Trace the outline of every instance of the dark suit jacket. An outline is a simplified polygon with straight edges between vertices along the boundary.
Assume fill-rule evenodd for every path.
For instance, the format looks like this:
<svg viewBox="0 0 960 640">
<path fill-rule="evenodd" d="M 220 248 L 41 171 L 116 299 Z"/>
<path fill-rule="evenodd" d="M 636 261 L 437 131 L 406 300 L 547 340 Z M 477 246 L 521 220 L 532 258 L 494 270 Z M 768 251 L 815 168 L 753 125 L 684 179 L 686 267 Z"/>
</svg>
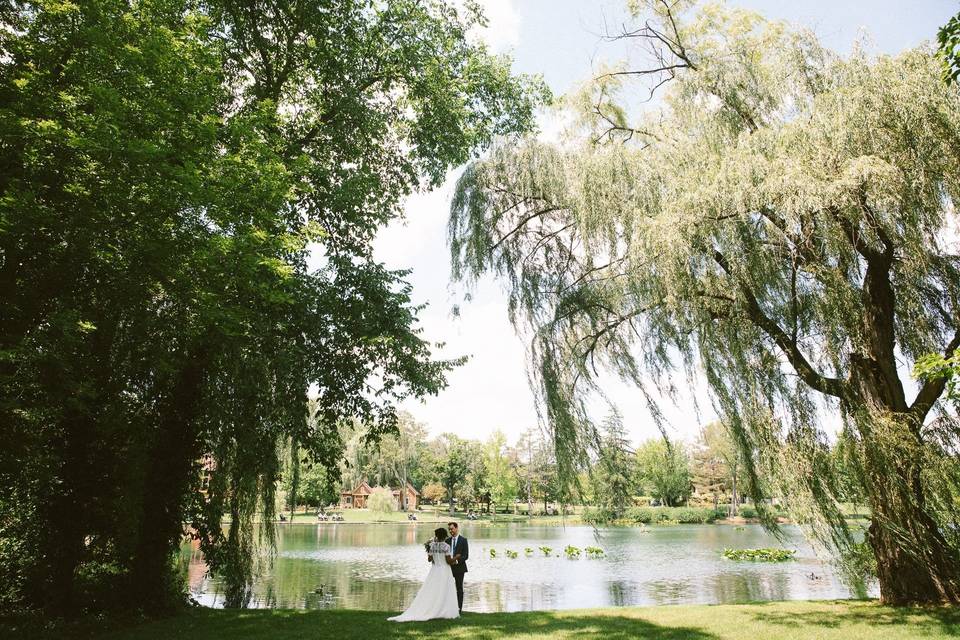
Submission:
<svg viewBox="0 0 960 640">
<path fill-rule="evenodd" d="M 468 571 L 466 562 L 469 556 L 469 549 L 468 540 L 461 535 L 457 540 L 456 546 L 451 550 L 453 555 L 460 554 L 460 559 L 458 563 L 450 566 L 454 574 L 461 573 L 465 573 Z"/>
</svg>

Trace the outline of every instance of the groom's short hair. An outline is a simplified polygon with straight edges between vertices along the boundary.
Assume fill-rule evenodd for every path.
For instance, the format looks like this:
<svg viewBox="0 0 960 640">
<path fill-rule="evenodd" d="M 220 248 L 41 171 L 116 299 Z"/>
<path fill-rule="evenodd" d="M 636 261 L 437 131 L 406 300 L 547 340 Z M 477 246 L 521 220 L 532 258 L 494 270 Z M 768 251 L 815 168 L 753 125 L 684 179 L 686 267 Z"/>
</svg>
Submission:
<svg viewBox="0 0 960 640">
<path fill-rule="evenodd" d="M 458 528 L 459 528 L 459 526 L 457 522 L 448 522 L 448 526 L 454 526 Z"/>
</svg>

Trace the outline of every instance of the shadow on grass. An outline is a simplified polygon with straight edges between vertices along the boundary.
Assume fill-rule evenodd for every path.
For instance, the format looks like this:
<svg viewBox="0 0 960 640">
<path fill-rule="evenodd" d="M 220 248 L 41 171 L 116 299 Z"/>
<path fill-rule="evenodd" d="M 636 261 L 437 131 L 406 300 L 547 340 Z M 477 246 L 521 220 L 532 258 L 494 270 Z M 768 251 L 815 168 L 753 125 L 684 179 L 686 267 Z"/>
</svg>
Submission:
<svg viewBox="0 0 960 640">
<path fill-rule="evenodd" d="M 415 623 L 404 625 L 395 631 L 394 637 L 401 638 L 441 637 L 488 640 L 515 637 L 548 638 L 594 638 L 608 640 L 633 640 L 638 638 L 653 640 L 715 640 L 717 636 L 693 627 L 670 627 L 658 625 L 644 619 L 613 613 L 584 614 L 566 615 L 561 612 L 549 612 L 545 611 L 504 614 L 468 614 L 456 621 L 437 621 L 433 623 Z"/>
<path fill-rule="evenodd" d="M 113 640 L 166 640 L 172 638 L 201 638 L 205 640 L 303 640 L 326 638 L 342 640 L 381 638 L 491 640 L 507 638 L 633 640 L 639 638 L 646 640 L 716 640 L 717 636 L 692 627 L 665 627 L 642 619 L 614 613 L 582 613 L 571 615 L 560 612 L 530 612 L 503 614 L 465 614 L 461 619 L 398 624 L 385 620 L 391 613 L 341 610 L 317 611 L 299 611 L 287 610 L 228 612 L 212 610 L 199 610 L 170 618 L 92 635 L 80 634 L 63 634 L 51 637 L 78 639 L 95 637 Z"/>
<path fill-rule="evenodd" d="M 852 624 L 870 626 L 902 626 L 916 630 L 925 628 L 931 631 L 938 630 L 952 634 L 960 634 L 960 608 L 944 606 L 916 607 L 891 607 L 879 605 L 874 601 L 864 601 L 855 602 L 845 601 L 837 603 L 825 602 L 821 604 L 826 608 L 804 611 L 763 610 L 767 607 L 774 609 L 777 603 L 771 602 L 763 602 L 751 603 L 755 610 L 750 613 L 751 618 L 758 622 L 791 628 L 806 627 L 837 628 Z"/>
</svg>

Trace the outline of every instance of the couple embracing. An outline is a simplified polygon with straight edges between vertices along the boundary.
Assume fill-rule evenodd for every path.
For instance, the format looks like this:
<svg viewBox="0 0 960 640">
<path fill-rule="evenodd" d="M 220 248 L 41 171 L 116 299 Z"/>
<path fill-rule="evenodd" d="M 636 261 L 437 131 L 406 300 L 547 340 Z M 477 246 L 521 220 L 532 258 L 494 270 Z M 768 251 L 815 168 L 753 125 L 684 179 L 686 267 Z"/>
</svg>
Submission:
<svg viewBox="0 0 960 640">
<path fill-rule="evenodd" d="M 420 621 L 438 618 L 457 618 L 462 611 L 463 597 L 463 581 L 469 555 L 468 540 L 459 534 L 459 528 L 457 522 L 449 522 L 447 529 L 439 528 L 434 531 L 434 539 L 426 544 L 427 559 L 432 565 L 424 583 L 411 604 L 403 613 L 388 619 L 395 622 Z"/>
</svg>

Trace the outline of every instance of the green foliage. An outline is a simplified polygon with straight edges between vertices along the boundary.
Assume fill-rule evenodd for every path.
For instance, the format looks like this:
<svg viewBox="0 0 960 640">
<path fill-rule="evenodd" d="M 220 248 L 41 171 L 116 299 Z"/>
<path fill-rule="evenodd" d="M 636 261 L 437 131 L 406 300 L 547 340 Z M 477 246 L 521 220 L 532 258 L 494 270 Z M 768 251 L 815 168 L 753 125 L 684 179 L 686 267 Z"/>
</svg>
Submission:
<svg viewBox="0 0 960 640">
<path fill-rule="evenodd" d="M 534 549 L 529 547 L 526 547 L 524 551 L 526 556 L 532 556 L 534 552 Z"/>
<path fill-rule="evenodd" d="M 690 462 L 682 443 L 669 443 L 661 439 L 652 439 L 641 444 L 636 453 L 637 475 L 644 492 L 656 498 L 665 506 L 675 506 L 686 501 L 691 492 Z"/>
<path fill-rule="evenodd" d="M 458 488 L 462 486 L 465 480 L 465 472 L 471 459 L 467 442 L 453 434 L 448 433 L 441 436 L 440 445 L 440 451 L 436 469 L 440 484 L 446 489 L 451 515 L 454 508 L 454 500 Z"/>
<path fill-rule="evenodd" d="M 581 549 L 575 546 L 571 545 L 567 545 L 564 549 L 564 553 L 568 559 L 578 559 L 581 554 Z"/>
<path fill-rule="evenodd" d="M 680 507 L 635 507 L 627 510 L 624 517 L 625 522 L 640 524 L 656 524 L 671 521 L 687 524 L 700 524 L 713 523 L 716 519 L 724 517 L 723 513 L 710 508 Z"/>
<path fill-rule="evenodd" d="M 598 558 L 604 556 L 604 549 L 597 547 L 589 546 L 584 549 L 588 557 Z"/>
<path fill-rule="evenodd" d="M 937 34 L 938 52 L 943 64 L 943 77 L 948 83 L 955 84 L 960 80 L 960 14 L 957 14 L 941 27 Z"/>
<path fill-rule="evenodd" d="M 591 473 L 592 502 L 611 514 L 614 519 L 621 517 L 631 502 L 636 486 L 636 463 L 628 444 L 625 428 L 619 415 L 613 414 L 607 418 L 603 426 L 603 438 L 600 446 L 598 463 L 593 466 Z"/>
<path fill-rule="evenodd" d="M 716 505 L 722 500 L 730 503 L 730 516 L 737 516 L 740 499 L 739 487 L 743 485 L 741 455 L 731 435 L 731 431 L 720 420 L 705 424 L 701 431 L 691 459 L 691 480 L 700 495 L 708 498 L 712 497 Z"/>
<path fill-rule="evenodd" d="M 494 56 L 466 35 L 481 16 L 437 2 L 351 0 L 292 3 L 93 0 L 81 3 L 15 3 L 5 7 L 0 42 L 0 165 L 0 416 L 5 442 L 0 458 L 0 487 L 13 498 L 0 504 L 0 533 L 24 544 L 31 563 L 13 569 L 0 557 L 6 601 L 71 614 L 84 607 L 164 607 L 175 603 L 171 559 L 188 522 L 199 541 L 212 571 L 225 577 L 227 605 L 243 604 L 262 548 L 273 541 L 275 492 L 291 440 L 317 464 L 333 471 L 343 448 L 338 427 L 350 417 L 366 424 L 373 439 L 395 428 L 397 402 L 438 392 L 454 362 L 437 361 L 416 327 L 418 313 L 403 272 L 391 272 L 372 260 L 371 242 L 378 228 L 398 216 L 406 194 L 435 183 L 498 136 L 529 129 L 544 91 L 539 82 L 511 75 L 508 59 Z M 217 467 L 201 495 L 199 460 L 208 453 Z M 314 421 L 304 416 L 305 393 L 310 386 L 318 390 Z M 91 603 L 79 593 L 86 582 L 95 587 L 110 599 Z M 22 514 L 31 514 L 31 527 L 11 528 Z"/>
<path fill-rule="evenodd" d="M 518 552 L 512 550 L 506 549 L 505 553 L 508 558 L 515 559 L 518 557 Z"/>
<path fill-rule="evenodd" d="M 727 548 L 723 550 L 723 556 L 731 560 L 740 561 L 775 562 L 781 562 L 793 560 L 796 552 L 795 550 L 776 548 L 742 549 L 731 549 Z"/>
<path fill-rule="evenodd" d="M 539 407 L 554 436 L 560 476 L 571 483 L 600 438 L 588 408 L 599 394 L 605 371 L 634 384 L 659 422 L 656 396 L 674 397 L 678 375 L 705 377 L 713 402 L 739 453 L 744 489 L 766 527 L 777 528 L 767 497 L 786 496 L 794 519 L 840 557 L 855 541 L 840 505 L 852 478 L 872 510 L 871 537 L 885 602 L 960 601 L 960 528 L 950 461 L 959 445 L 956 415 L 936 411 L 945 384 L 930 379 L 908 398 L 898 370 L 929 353 L 952 354 L 959 345 L 960 264 L 941 239 L 949 236 L 960 189 L 960 95 L 942 82 L 940 64 L 927 48 L 877 58 L 858 48 L 846 58 L 824 48 L 812 34 L 737 8 L 634 2 L 641 25 L 631 36 L 654 45 L 650 65 L 604 72 L 565 101 L 576 118 L 562 146 L 529 140 L 507 142 L 464 172 L 452 202 L 449 230 L 455 277 L 470 282 L 491 271 L 508 283 L 511 320 L 530 340 L 530 374 L 539 393 Z M 839 478 L 819 409 L 823 401 L 839 412 L 850 435 L 845 480 Z M 642 105 L 630 100 L 648 88 L 661 98 Z"/>
<path fill-rule="evenodd" d="M 489 551 L 490 558 L 495 558 L 497 557 L 497 553 L 495 549 L 493 548 L 492 547 Z"/>
<path fill-rule="evenodd" d="M 383 487 L 374 488 L 367 500 L 368 507 L 372 512 L 379 513 L 389 513 L 396 510 L 396 504 L 390 489 Z"/>
<path fill-rule="evenodd" d="M 949 357 L 939 354 L 927 354 L 917 359 L 914 365 L 913 372 L 914 378 L 923 381 L 942 381 L 945 385 L 945 397 L 955 403 L 960 402 L 960 388 L 958 384 L 960 380 L 960 349 L 956 349 Z"/>
<path fill-rule="evenodd" d="M 546 546 L 540 546 L 539 549 L 543 554 L 545 556 L 550 556 L 552 552 L 552 547 Z"/>
<path fill-rule="evenodd" d="M 516 477 L 512 471 L 513 462 L 506 449 L 506 437 L 501 430 L 496 430 L 488 439 L 483 448 L 484 471 L 486 478 L 485 484 L 489 492 L 492 505 L 498 505 L 511 504 L 517 495 Z"/>
</svg>

